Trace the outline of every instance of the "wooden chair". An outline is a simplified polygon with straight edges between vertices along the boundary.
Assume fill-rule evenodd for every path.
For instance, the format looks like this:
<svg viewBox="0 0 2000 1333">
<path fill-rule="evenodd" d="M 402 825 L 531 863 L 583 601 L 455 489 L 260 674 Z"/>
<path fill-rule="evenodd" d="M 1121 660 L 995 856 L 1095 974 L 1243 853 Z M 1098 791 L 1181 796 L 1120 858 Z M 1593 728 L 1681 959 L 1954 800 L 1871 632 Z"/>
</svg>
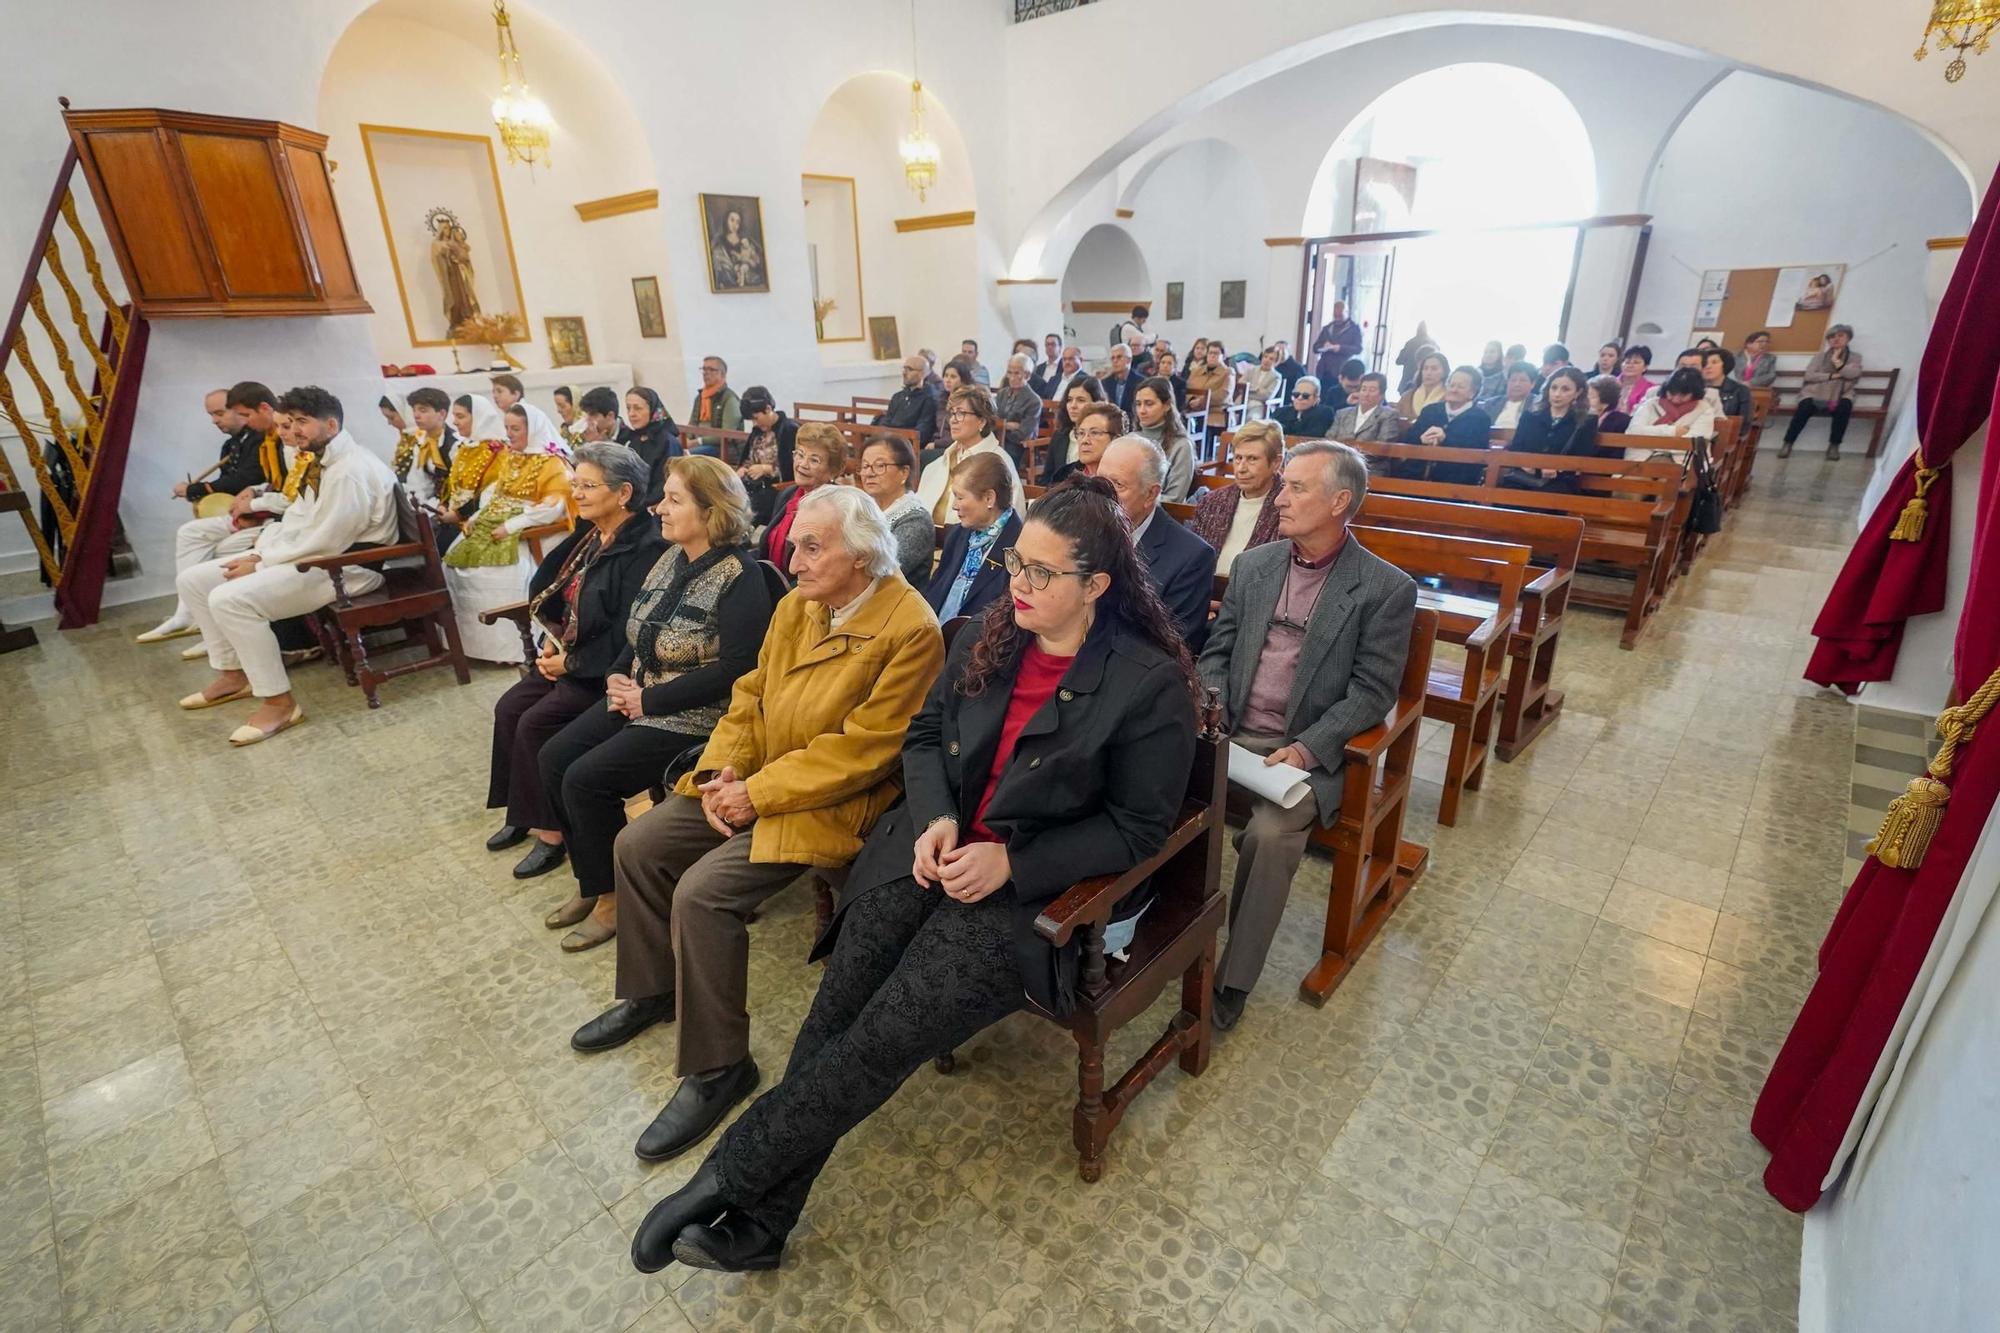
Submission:
<svg viewBox="0 0 2000 1333">
<path fill-rule="evenodd" d="M 1463 792 L 1479 788 L 1490 751 L 1507 661 L 1507 644 L 1525 577 L 1528 548 L 1517 544 L 1357 524 L 1348 530 L 1368 550 L 1426 584 L 1434 581 L 1442 587 L 1425 586 L 1421 600 L 1438 615 L 1436 636 L 1464 648 L 1464 663 L 1437 666 L 1430 672 L 1424 696 L 1424 716 L 1452 726 L 1438 819 L 1440 825 L 1455 826 Z M 1478 592 L 1453 591 L 1470 586 Z"/>
<path fill-rule="evenodd" d="M 1321 956 L 1300 983 L 1301 998 L 1317 1006 L 1323 1005 L 1426 868 L 1428 848 L 1402 839 L 1402 834 L 1439 617 L 1436 611 L 1421 607 L 1416 612 L 1398 698 L 1382 723 L 1352 738 L 1345 748 L 1341 807 L 1332 828 L 1313 827 L 1310 841 L 1330 851 L 1333 861 Z"/>
<path fill-rule="evenodd" d="M 1180 816 L 1160 852 L 1123 874 L 1098 876 L 1077 883 L 1042 910 L 1033 928 L 1054 949 L 1080 939 L 1079 981 L 1074 1011 L 1065 1019 L 1031 1005 L 1032 1012 L 1069 1029 L 1077 1045 L 1079 1095 L 1071 1118 L 1080 1179 L 1093 1183 L 1102 1177 L 1107 1141 L 1140 1092 L 1173 1060 L 1190 1076 L 1200 1076 L 1208 1066 L 1212 1043 L 1211 1013 L 1217 937 L 1228 911 L 1221 885 L 1221 858 L 1226 827 L 1227 765 L 1218 692 L 1211 688 L 1201 714 L 1195 756 Z M 1107 1049 L 1119 1029 L 1147 1014 L 1168 986 L 1179 981 L 1182 1002 L 1160 1037 L 1107 1089 L 1104 1066 Z M 1150 880 L 1156 892 L 1121 960 L 1106 957 L 1103 935 L 1120 901 Z M 949 1053 L 936 1061 L 939 1072 L 951 1073 L 957 1064 Z"/>
<path fill-rule="evenodd" d="M 334 585 L 335 601 L 309 617 L 315 634 L 330 657 L 339 663 L 349 684 L 361 687 L 370 710 L 381 707 L 377 687 L 387 680 L 434 667 L 451 666 L 459 685 L 469 684 L 471 678 L 429 515 L 412 505 L 400 485 L 395 492 L 399 540 L 388 546 L 368 548 L 298 562 L 298 570 L 324 569 Z M 399 627 L 403 637 L 374 645 L 377 653 L 421 646 L 425 655 L 387 668 L 377 666 L 363 637 L 364 631 Z M 381 573 L 384 582 L 372 592 L 351 595 L 346 587 L 345 571 L 365 567 Z"/>
<path fill-rule="evenodd" d="M 526 545 L 533 563 L 539 565 L 545 557 L 547 550 L 552 549 L 568 537 L 574 528 L 573 520 L 567 517 L 554 522 L 525 530 L 518 537 Z"/>
</svg>

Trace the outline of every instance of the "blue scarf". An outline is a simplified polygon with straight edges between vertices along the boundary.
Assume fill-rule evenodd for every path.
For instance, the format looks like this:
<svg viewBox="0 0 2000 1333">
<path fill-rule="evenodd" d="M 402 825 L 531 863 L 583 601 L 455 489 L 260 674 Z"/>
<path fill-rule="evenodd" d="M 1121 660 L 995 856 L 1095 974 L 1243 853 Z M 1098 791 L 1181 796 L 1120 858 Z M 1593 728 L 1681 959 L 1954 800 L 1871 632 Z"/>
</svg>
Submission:
<svg viewBox="0 0 2000 1333">
<path fill-rule="evenodd" d="M 997 541 L 1002 531 L 1013 515 L 1012 508 L 1002 511 L 990 527 L 972 534 L 961 567 L 939 612 L 940 623 L 957 615 L 979 571 L 985 563 L 986 554 Z"/>
</svg>

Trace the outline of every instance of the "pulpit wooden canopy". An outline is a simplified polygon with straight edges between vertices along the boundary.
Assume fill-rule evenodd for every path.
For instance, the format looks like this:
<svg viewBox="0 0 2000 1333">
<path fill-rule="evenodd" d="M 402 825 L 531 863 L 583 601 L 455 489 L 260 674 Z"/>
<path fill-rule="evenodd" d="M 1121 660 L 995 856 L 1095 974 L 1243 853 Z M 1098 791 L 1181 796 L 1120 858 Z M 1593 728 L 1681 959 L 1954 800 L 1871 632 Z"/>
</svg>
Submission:
<svg viewBox="0 0 2000 1333">
<path fill-rule="evenodd" d="M 325 156 L 326 136 L 280 122 L 223 117 L 159 109 L 71 110 L 65 102 L 64 119 L 138 311 L 147 317 L 286 316 L 367 313 L 332 192 Z"/>
</svg>

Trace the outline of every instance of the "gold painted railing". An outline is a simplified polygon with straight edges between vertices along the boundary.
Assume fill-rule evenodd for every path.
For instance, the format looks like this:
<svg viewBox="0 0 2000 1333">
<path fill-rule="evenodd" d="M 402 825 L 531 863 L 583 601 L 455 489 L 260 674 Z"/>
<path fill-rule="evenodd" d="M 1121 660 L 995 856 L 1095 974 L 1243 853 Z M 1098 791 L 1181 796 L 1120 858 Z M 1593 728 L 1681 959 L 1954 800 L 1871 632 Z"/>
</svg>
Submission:
<svg viewBox="0 0 2000 1333">
<path fill-rule="evenodd" d="M 54 589 L 62 627 L 70 628 L 95 622 L 108 567 L 148 328 L 111 290 L 89 230 L 80 219 L 72 187 L 77 161 L 74 149 L 65 157 L 0 344 L 0 413 L 16 434 L 35 484 L 28 490 L 6 450 L 0 448 L 0 509 L 19 512 L 40 560 L 45 581 Z M 59 222 L 87 278 L 88 296 L 80 291 L 67 266 Z M 61 307 L 54 309 L 47 281 L 60 296 Z M 31 337 L 29 316 L 41 337 Z"/>
</svg>

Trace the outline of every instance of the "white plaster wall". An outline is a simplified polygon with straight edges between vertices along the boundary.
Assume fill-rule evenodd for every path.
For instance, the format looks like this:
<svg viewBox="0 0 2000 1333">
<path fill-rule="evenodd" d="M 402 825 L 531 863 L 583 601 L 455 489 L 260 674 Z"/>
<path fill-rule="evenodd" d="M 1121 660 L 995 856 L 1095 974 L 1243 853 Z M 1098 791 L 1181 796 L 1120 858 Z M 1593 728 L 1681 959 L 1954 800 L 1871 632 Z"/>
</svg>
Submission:
<svg viewBox="0 0 2000 1333">
<path fill-rule="evenodd" d="M 1196 336 L 1221 337 L 1231 352 L 1259 347 L 1266 336 L 1282 336 L 1268 324 L 1270 286 L 1264 234 L 1268 211 L 1263 183 L 1248 157 L 1235 146 L 1206 139 L 1175 150 L 1151 170 L 1128 203 L 1135 216 L 1124 223 L 1138 241 L 1153 281 L 1151 330 L 1169 337 L 1183 356 Z M 1219 314 L 1220 284 L 1228 279 L 1246 282 L 1245 317 L 1225 320 Z M 1185 284 L 1183 319 L 1166 320 L 1165 284 L 1177 281 Z M 1083 330 L 1090 344 L 1102 343 L 1108 318 L 1098 317 Z"/>
<path fill-rule="evenodd" d="M 1926 1333 L 1987 1333 L 2000 1306 L 2000 1267 L 1992 1263 L 2000 1232 L 2000 1159 L 1993 1151 L 1994 1128 L 2000 1119 L 2000 916 L 1989 910 L 1961 961 L 1912 1060 L 1862 1177 L 1843 1179 L 1804 1220 L 1800 1333 L 1884 1333 L 1889 1330 L 1922 1330 Z M 1986 854 L 1968 874 L 1987 884 L 2000 877 L 2000 841 L 1990 831 Z"/>
<path fill-rule="evenodd" d="M 1667 332 L 1652 345 L 1677 350 L 1689 333 L 1702 270 L 1828 263 L 1849 265 L 1833 317 L 1856 328 L 1855 346 L 1872 368 L 1902 367 L 1904 392 L 1912 381 L 1931 319 L 1925 295 L 1926 238 L 1965 231 L 1972 205 L 1960 174 L 1909 127 L 1881 112 L 1769 78 L 1736 72 L 1722 81 L 1687 115 L 1663 153 L 1649 189 L 1655 228 L 1634 322 L 1655 321 Z M 1753 124 L 1764 143 L 1800 145 L 1795 152 L 1747 152 L 1740 147 L 1744 127 Z M 1780 364 L 1802 366 L 1805 356 L 1790 356 Z"/>
</svg>

